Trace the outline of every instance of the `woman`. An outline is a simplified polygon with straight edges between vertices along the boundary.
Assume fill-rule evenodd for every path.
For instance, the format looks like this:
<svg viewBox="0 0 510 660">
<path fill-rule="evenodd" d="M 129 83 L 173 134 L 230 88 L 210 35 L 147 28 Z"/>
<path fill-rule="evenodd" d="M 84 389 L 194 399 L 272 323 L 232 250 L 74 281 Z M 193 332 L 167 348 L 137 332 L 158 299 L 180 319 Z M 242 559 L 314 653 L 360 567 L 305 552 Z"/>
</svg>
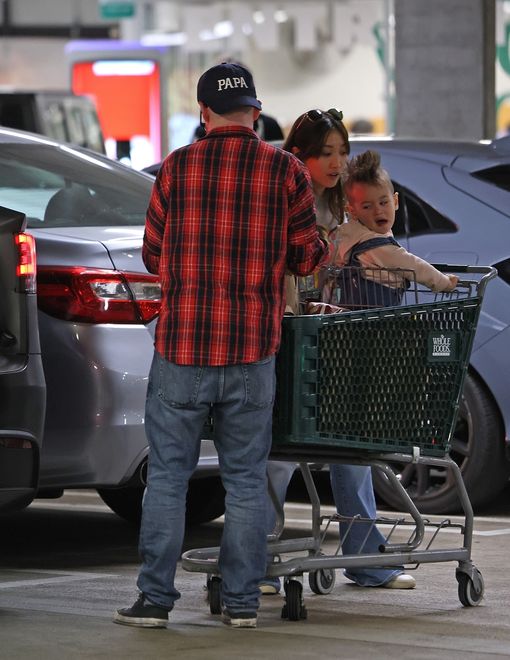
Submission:
<svg viewBox="0 0 510 660">
<path fill-rule="evenodd" d="M 342 121 L 342 113 L 334 109 L 326 111 L 315 109 L 298 116 L 282 148 L 293 153 L 305 164 L 310 174 L 315 197 L 318 224 L 328 233 L 332 246 L 331 260 L 334 259 L 337 242 L 337 229 L 344 219 L 344 195 L 342 187 L 341 176 L 346 166 L 350 150 L 348 133 Z M 376 507 L 370 467 L 339 464 L 330 464 L 330 476 L 333 495 L 338 513 L 346 517 L 357 516 L 370 519 L 376 518 Z M 416 585 L 413 577 L 404 573 L 402 568 L 353 568 L 344 571 L 345 576 L 360 586 L 408 589 Z M 369 527 L 363 523 L 354 523 L 342 544 L 342 553 L 347 555 L 379 553 L 379 545 L 384 544 L 385 538 L 377 528 L 373 527 L 365 542 Z M 293 463 L 273 461 L 268 464 L 268 474 L 279 501 L 283 504 L 289 482 L 296 467 Z M 299 305 L 295 278 L 287 276 L 287 310 L 299 314 Z M 260 585 L 261 592 L 267 594 L 277 593 L 280 588 L 279 580 L 269 580 Z M 276 515 L 271 501 L 268 508 L 268 530 L 273 531 Z M 341 538 L 345 534 L 348 524 L 340 523 Z"/>
</svg>

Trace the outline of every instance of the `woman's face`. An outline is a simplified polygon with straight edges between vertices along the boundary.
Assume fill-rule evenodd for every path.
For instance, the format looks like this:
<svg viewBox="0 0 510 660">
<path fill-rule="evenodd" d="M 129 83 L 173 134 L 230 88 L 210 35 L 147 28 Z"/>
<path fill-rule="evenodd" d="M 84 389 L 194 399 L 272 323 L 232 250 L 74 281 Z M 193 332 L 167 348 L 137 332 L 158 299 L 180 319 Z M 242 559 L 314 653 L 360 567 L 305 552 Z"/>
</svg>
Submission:
<svg viewBox="0 0 510 660">
<path fill-rule="evenodd" d="M 323 193 L 326 188 L 332 188 L 336 186 L 343 171 L 347 163 L 348 155 L 347 147 L 341 134 L 336 130 L 331 130 L 327 135 L 320 154 L 318 157 L 308 157 L 304 162 L 310 173 L 312 180 L 315 193 L 319 195 Z"/>
</svg>

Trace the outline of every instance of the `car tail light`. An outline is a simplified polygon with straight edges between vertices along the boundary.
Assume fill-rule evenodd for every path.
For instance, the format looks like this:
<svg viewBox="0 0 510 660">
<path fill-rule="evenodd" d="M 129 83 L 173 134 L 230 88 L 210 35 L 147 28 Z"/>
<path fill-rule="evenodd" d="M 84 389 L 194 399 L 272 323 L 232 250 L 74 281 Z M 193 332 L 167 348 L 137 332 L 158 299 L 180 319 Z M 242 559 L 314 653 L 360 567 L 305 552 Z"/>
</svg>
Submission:
<svg viewBox="0 0 510 660">
<path fill-rule="evenodd" d="M 157 316 L 160 308 L 161 296 L 158 278 L 154 275 L 77 267 L 56 267 L 39 267 L 37 274 L 38 305 L 41 310 L 54 317 L 65 320 L 88 323 L 110 323 L 131 324 L 147 323 Z"/>
<path fill-rule="evenodd" d="M 18 249 L 18 263 L 16 269 L 16 274 L 19 279 L 21 291 L 28 293 L 34 293 L 36 290 L 36 261 L 35 240 L 32 235 L 24 233 L 18 233 L 13 236 Z"/>
</svg>

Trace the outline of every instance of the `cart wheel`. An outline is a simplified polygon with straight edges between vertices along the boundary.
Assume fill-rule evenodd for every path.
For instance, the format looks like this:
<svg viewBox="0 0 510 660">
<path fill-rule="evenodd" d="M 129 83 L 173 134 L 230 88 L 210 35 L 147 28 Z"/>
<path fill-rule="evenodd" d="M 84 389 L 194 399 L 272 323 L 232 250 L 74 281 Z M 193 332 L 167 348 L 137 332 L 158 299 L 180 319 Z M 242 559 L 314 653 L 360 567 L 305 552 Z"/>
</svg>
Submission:
<svg viewBox="0 0 510 660">
<path fill-rule="evenodd" d="M 211 614 L 218 615 L 222 613 L 221 589 L 222 581 L 220 577 L 216 576 L 212 576 L 207 578 L 207 584 L 208 600 Z"/>
<path fill-rule="evenodd" d="M 479 591 L 477 591 L 473 580 L 468 574 L 461 572 L 457 572 L 456 576 L 458 583 L 458 596 L 461 603 L 466 607 L 470 606 L 471 607 L 477 606 L 482 600 L 484 592 L 484 582 L 481 573 L 476 569 L 480 583 Z"/>
<path fill-rule="evenodd" d="M 308 575 L 310 589 L 316 594 L 330 594 L 336 582 L 336 574 L 335 570 L 326 568 L 310 572 Z"/>
<path fill-rule="evenodd" d="M 284 585 L 286 602 L 282 609 L 281 617 L 292 621 L 296 621 L 307 618 L 307 614 L 306 609 L 303 603 L 302 594 L 303 588 L 301 583 L 296 580 L 288 580 Z"/>
</svg>

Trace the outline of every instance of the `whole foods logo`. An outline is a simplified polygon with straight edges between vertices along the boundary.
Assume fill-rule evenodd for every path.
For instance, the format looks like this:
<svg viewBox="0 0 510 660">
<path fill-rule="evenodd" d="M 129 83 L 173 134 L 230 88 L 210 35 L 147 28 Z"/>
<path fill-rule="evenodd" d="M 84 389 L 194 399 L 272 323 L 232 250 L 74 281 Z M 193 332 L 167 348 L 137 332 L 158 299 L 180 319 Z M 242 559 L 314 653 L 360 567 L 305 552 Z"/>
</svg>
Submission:
<svg viewBox="0 0 510 660">
<path fill-rule="evenodd" d="M 458 344 L 457 339 L 457 334 L 452 332 L 433 332 L 429 334 L 428 351 L 428 359 L 432 361 L 453 361 L 457 360 L 457 348 Z"/>
<path fill-rule="evenodd" d="M 433 351 L 432 352 L 432 357 L 450 357 L 451 353 L 452 345 L 452 338 L 444 335 L 434 336 L 432 338 Z"/>
</svg>

